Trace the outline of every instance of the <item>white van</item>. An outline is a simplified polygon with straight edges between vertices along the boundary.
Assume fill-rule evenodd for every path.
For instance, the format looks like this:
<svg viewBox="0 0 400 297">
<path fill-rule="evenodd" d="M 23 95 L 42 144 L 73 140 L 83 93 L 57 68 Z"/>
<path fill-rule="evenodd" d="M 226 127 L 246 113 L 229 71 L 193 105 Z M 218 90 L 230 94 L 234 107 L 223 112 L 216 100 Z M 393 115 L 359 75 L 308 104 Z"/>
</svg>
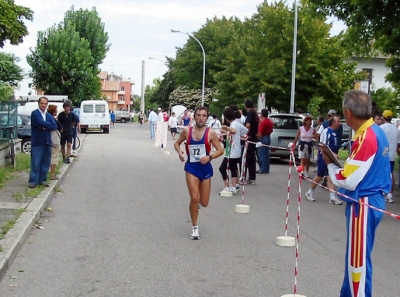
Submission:
<svg viewBox="0 0 400 297">
<path fill-rule="evenodd" d="M 21 106 L 18 106 L 17 111 L 19 115 L 31 116 L 32 111 L 38 109 L 38 102 L 26 102 L 25 105 Z M 53 102 L 49 101 L 48 104 L 56 105 L 58 113 L 62 112 L 64 110 L 63 106 L 63 102 Z"/>
<path fill-rule="evenodd" d="M 101 131 L 104 133 L 109 133 L 110 122 L 110 118 L 107 101 L 102 100 L 85 100 L 81 102 L 80 111 L 80 123 L 81 133 L 85 133 L 88 131 Z"/>
</svg>

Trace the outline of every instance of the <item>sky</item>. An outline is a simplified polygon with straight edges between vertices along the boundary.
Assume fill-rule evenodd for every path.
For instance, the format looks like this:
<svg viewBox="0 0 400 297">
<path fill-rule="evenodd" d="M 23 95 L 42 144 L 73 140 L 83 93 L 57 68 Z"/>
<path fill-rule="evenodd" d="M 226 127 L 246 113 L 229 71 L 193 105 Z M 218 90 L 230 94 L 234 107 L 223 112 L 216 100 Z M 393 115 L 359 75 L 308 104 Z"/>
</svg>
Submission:
<svg viewBox="0 0 400 297">
<path fill-rule="evenodd" d="M 141 95 L 142 69 L 143 60 L 145 68 L 144 80 L 146 85 L 152 85 L 153 79 L 160 78 L 167 70 L 165 57 L 175 57 L 176 47 L 183 47 L 189 37 L 184 34 L 172 33 L 171 29 L 192 33 L 197 31 L 206 23 L 207 19 L 224 16 L 228 18 L 235 16 L 243 20 L 245 17 L 250 18 L 257 10 L 257 6 L 261 4 L 263 0 L 177 0 L 173 1 L 153 0 L 144 1 L 134 0 L 119 0 L 107 1 L 77 0 L 73 1 L 57 0 L 15 0 L 15 4 L 31 8 L 34 13 L 33 21 L 25 21 L 29 34 L 21 45 L 13 46 L 7 43 L 2 51 L 14 53 L 22 60 L 18 63 L 27 73 L 30 69 L 25 57 L 30 53 L 29 49 L 36 46 L 38 31 L 44 31 L 53 25 L 62 21 L 66 11 L 74 6 L 75 10 L 96 8 L 99 15 L 105 25 L 105 30 L 108 34 L 111 47 L 103 63 L 100 67 L 102 71 L 107 71 L 129 78 L 135 82 L 132 92 Z M 343 29 L 343 25 L 337 24 L 331 29 L 338 32 Z M 203 45 L 207 54 L 206 44 Z"/>
</svg>

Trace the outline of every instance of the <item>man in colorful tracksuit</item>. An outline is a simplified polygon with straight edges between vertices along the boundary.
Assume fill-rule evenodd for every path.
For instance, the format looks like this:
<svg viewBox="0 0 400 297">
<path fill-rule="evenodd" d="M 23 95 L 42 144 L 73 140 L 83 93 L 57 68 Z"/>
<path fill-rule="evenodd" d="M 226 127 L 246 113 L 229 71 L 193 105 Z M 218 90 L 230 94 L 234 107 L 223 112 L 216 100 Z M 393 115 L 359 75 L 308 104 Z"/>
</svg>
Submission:
<svg viewBox="0 0 400 297">
<path fill-rule="evenodd" d="M 385 208 L 384 194 L 390 191 L 391 183 L 388 141 L 382 129 L 376 125 L 370 117 L 371 113 L 371 99 L 364 91 L 354 90 L 345 93 L 345 97 L 343 101 L 343 111 L 348 125 L 356 132 L 353 138 L 354 142 L 351 149 L 351 154 L 344 164 L 344 168 L 340 168 L 332 163 L 328 156 L 324 154 L 324 160 L 328 165 L 329 175 L 333 183 L 339 187 L 338 191 L 352 198 L 352 199 L 341 196 L 340 199 L 347 202 L 346 211 L 347 238 L 344 279 L 340 295 L 342 297 L 372 297 L 372 262 L 371 255 L 373 247 L 376 229 L 383 216 L 382 212 L 372 209 L 368 205 L 381 209 Z"/>
</svg>

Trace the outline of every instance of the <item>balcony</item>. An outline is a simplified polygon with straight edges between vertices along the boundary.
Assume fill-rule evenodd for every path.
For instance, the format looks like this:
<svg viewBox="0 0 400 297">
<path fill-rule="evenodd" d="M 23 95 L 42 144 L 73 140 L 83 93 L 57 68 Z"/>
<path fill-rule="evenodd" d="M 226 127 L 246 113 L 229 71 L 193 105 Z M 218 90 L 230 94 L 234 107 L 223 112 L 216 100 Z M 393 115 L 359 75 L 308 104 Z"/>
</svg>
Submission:
<svg viewBox="0 0 400 297">
<path fill-rule="evenodd" d="M 120 95 L 125 95 L 125 91 L 124 90 L 120 90 L 120 92 L 119 90 L 117 94 Z"/>
</svg>

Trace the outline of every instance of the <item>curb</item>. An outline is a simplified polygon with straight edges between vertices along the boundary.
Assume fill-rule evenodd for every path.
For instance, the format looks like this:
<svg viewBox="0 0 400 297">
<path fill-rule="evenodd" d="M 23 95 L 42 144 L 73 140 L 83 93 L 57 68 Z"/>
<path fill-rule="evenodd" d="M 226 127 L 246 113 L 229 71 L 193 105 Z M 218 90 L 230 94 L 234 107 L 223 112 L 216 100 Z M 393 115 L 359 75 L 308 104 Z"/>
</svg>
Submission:
<svg viewBox="0 0 400 297">
<path fill-rule="evenodd" d="M 34 225 L 40 218 L 43 211 L 50 202 L 55 193 L 55 190 L 60 184 L 66 175 L 71 165 L 73 164 L 74 160 L 72 160 L 71 164 L 64 164 L 60 169 L 59 179 L 55 181 L 50 181 L 50 187 L 46 188 L 35 198 L 32 201 L 18 219 L 15 225 L 7 233 L 1 241 L 1 246 L 4 250 L 0 254 L 0 280 L 4 277 L 13 261 L 18 254 L 23 244 L 29 236 Z"/>
</svg>

